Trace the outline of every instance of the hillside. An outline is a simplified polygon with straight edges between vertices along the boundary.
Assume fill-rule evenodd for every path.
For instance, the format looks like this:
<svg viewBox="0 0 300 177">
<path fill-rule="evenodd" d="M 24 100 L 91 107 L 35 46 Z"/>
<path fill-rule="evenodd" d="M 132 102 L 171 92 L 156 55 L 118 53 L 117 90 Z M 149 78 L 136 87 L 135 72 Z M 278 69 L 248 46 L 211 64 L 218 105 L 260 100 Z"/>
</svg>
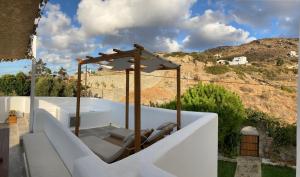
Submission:
<svg viewBox="0 0 300 177">
<path fill-rule="evenodd" d="M 191 86 L 200 82 L 208 82 L 222 85 L 226 88 L 236 93 L 240 96 L 246 107 L 251 107 L 270 114 L 293 124 L 296 120 L 296 83 L 298 58 L 288 56 L 289 51 L 298 51 L 298 39 L 276 38 L 271 39 L 266 39 L 256 40 L 249 43 L 238 46 L 227 46 L 219 47 L 200 52 L 186 53 L 182 52 L 168 53 L 160 53 L 159 55 L 163 56 L 170 60 L 182 65 L 182 88 L 183 92 Z M 157 71 L 150 74 L 143 74 L 142 79 L 142 102 L 147 105 L 151 102 L 164 102 L 174 98 L 176 92 L 175 71 Z M 88 84 L 90 87 L 90 94 L 100 96 L 117 101 L 124 101 L 125 91 L 125 74 L 122 72 L 118 73 L 109 71 L 102 71 L 88 77 Z M 218 59 L 229 60 L 237 56 L 246 56 L 249 62 L 247 65 L 232 66 L 215 64 Z M 130 81 L 131 99 L 133 95 L 133 79 L 131 74 Z"/>
</svg>

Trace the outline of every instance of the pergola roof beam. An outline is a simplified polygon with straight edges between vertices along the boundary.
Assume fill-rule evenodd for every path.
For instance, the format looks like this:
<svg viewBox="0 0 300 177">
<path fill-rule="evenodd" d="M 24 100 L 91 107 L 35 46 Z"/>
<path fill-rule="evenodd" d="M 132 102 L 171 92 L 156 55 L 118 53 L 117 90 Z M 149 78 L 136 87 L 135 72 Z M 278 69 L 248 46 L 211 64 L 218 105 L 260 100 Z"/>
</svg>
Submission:
<svg viewBox="0 0 300 177">
<path fill-rule="evenodd" d="M 107 61 L 115 59 L 121 59 L 131 57 L 132 59 L 137 51 L 136 49 L 132 50 L 126 51 L 120 53 L 106 54 L 98 57 L 94 57 L 89 59 L 83 60 L 81 60 L 81 64 L 97 63 L 103 61 Z"/>
</svg>

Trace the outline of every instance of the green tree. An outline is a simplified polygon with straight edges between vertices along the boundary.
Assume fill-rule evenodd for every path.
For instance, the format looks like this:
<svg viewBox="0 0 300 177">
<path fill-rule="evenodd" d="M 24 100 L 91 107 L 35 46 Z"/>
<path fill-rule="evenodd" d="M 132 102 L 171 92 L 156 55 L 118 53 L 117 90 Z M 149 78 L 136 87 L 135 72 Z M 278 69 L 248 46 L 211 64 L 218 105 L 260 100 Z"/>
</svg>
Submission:
<svg viewBox="0 0 300 177">
<path fill-rule="evenodd" d="M 4 93 L 6 95 L 14 95 L 16 81 L 16 77 L 15 76 L 10 74 L 5 74 L 7 75 L 3 75 L 0 79 L 0 91 Z"/>
<path fill-rule="evenodd" d="M 36 75 L 39 76 L 43 76 L 51 74 L 51 70 L 48 68 L 46 63 L 42 61 L 44 60 L 40 59 L 36 62 Z"/>
<path fill-rule="evenodd" d="M 64 89 L 64 96 L 69 97 L 71 97 L 76 96 L 76 92 L 77 88 L 76 86 L 77 82 L 75 81 L 71 81 L 67 83 Z"/>
<path fill-rule="evenodd" d="M 58 78 L 54 78 L 52 79 L 52 83 L 51 87 L 52 85 L 50 92 L 50 96 L 64 96 L 63 92 L 64 93 L 65 84 L 62 79 Z"/>
<path fill-rule="evenodd" d="M 213 84 L 202 84 L 200 83 L 194 87 L 187 90 L 181 97 L 182 109 L 188 111 L 211 112 L 218 113 L 219 125 L 218 123 L 219 136 L 218 140 L 219 144 L 219 150 L 223 153 L 228 155 L 232 155 L 236 154 L 236 148 L 238 143 L 239 137 L 239 131 L 245 117 L 245 110 L 241 100 L 236 94 L 225 89 L 224 87 Z M 156 106 L 169 109 L 176 109 L 176 101 L 172 101 L 167 103 L 159 105 L 154 105 Z"/>
<path fill-rule="evenodd" d="M 31 82 L 28 76 L 22 72 L 18 72 L 20 73 L 17 73 L 16 78 L 15 87 L 15 91 L 18 96 L 26 96 L 30 95 L 30 84 Z"/>
<path fill-rule="evenodd" d="M 39 96 L 50 96 L 51 91 L 52 87 L 53 79 L 52 77 L 41 77 L 37 79 L 36 86 L 36 95 Z"/>
<path fill-rule="evenodd" d="M 59 76 L 63 79 L 66 79 L 68 75 L 66 69 L 62 67 L 61 66 L 58 72 L 57 72 Z"/>
</svg>

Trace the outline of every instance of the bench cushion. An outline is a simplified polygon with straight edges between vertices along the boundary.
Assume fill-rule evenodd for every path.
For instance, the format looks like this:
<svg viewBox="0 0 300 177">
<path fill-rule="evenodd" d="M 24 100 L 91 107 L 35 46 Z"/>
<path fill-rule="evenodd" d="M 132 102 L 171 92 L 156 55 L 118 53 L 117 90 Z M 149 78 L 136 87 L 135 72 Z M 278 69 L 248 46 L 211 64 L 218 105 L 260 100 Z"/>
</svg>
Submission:
<svg viewBox="0 0 300 177">
<path fill-rule="evenodd" d="M 23 138 L 24 148 L 27 160 L 27 162 L 30 174 L 31 177 L 71 177 L 70 173 L 69 172 L 62 161 L 57 153 L 49 141 L 47 137 L 43 132 L 38 132 L 40 133 L 28 134 L 24 135 Z"/>
<path fill-rule="evenodd" d="M 110 163 L 116 160 L 122 153 L 122 147 L 118 146 L 106 141 L 99 138 L 95 136 L 87 136 L 83 137 L 80 137 L 81 140 L 96 154 L 103 160 L 108 163 Z"/>
<path fill-rule="evenodd" d="M 134 131 L 129 129 L 123 128 L 116 128 L 112 130 L 111 129 L 110 134 L 111 136 L 122 140 L 127 137 L 131 134 L 135 132 Z"/>
</svg>

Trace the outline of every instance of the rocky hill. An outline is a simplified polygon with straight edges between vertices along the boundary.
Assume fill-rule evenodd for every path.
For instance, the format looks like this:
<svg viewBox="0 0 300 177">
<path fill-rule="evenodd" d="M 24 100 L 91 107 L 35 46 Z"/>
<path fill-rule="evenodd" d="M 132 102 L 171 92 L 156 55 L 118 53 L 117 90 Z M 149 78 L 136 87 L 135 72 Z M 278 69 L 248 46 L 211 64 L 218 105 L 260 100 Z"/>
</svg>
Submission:
<svg viewBox="0 0 300 177">
<path fill-rule="evenodd" d="M 298 51 L 299 39 L 275 38 L 267 39 L 256 40 L 249 43 L 238 46 L 227 46 L 219 47 L 200 52 L 186 53 L 182 52 L 168 53 L 160 53 L 159 55 L 182 65 L 182 88 L 183 92 L 188 88 L 200 82 L 208 82 L 222 85 L 226 88 L 236 93 L 240 96 L 246 107 L 251 107 L 275 116 L 287 122 L 292 123 L 296 122 L 296 90 L 297 92 L 296 82 L 298 63 L 298 58 L 288 54 L 292 51 Z M 175 71 L 157 71 L 150 74 L 142 74 L 142 100 L 143 104 L 148 104 L 151 102 L 163 102 L 174 99 L 176 91 L 176 75 Z M 88 84 L 90 87 L 90 95 L 95 95 L 117 101 L 124 101 L 125 91 L 125 74 L 122 72 L 118 73 L 109 71 L 102 71 L 88 77 Z M 217 64 L 218 60 L 232 61 L 233 57 L 246 56 L 249 63 L 245 65 L 234 66 Z M 131 102 L 133 95 L 133 78 L 131 74 L 130 80 Z"/>
</svg>

